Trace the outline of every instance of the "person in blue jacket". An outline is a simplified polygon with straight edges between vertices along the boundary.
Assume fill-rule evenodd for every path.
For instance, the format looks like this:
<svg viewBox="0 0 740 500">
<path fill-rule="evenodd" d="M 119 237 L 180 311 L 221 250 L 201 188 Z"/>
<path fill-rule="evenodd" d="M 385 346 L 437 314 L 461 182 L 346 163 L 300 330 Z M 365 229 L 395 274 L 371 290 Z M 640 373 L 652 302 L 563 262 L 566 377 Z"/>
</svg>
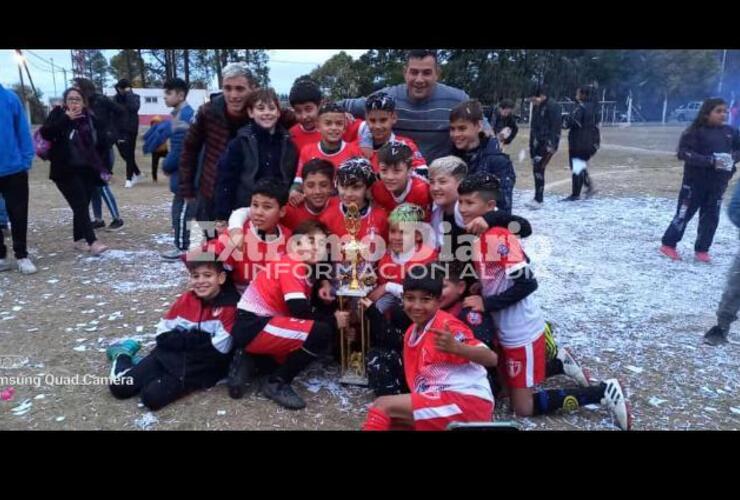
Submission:
<svg viewBox="0 0 740 500">
<path fill-rule="evenodd" d="M 27 247 L 28 210 L 29 206 L 29 183 L 28 172 L 31 168 L 34 155 L 34 149 L 28 121 L 19 98 L 16 94 L 0 85 L 0 195 L 4 198 L 8 217 L 10 221 L 13 246 L 18 271 L 24 274 L 32 274 L 38 271 L 28 256 Z M 6 271 L 12 268 L 7 259 L 7 250 L 3 238 L 0 234 L 0 271 Z"/>
</svg>

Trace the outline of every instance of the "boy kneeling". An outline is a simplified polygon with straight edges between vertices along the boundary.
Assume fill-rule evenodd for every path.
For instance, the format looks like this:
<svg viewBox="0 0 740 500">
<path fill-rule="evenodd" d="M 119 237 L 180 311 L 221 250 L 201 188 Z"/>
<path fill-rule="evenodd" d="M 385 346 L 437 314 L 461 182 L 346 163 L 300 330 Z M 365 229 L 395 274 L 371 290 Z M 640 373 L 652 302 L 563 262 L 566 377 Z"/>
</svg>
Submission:
<svg viewBox="0 0 740 500">
<path fill-rule="evenodd" d="M 481 342 L 475 339 L 471 330 L 456 318 L 440 309 L 440 301 L 443 285 L 443 276 L 439 266 L 431 264 L 414 266 L 405 278 L 403 298 L 404 310 L 413 323 L 406 332 L 403 344 L 403 362 L 405 375 L 411 394 L 383 396 L 375 400 L 370 409 L 362 430 L 387 430 L 405 427 L 416 430 L 445 430 L 450 422 L 492 421 L 494 402 L 485 366 L 496 366 L 498 356 Z"/>
<path fill-rule="evenodd" d="M 136 340 L 130 339 L 111 345 L 105 353 L 112 362 L 110 390 L 117 399 L 125 399 L 140 394 L 142 403 L 148 408 L 156 411 L 195 390 L 212 387 L 227 375 L 232 341 L 230 333 L 236 319 L 236 305 L 239 297 L 233 286 L 225 286 L 226 275 L 221 262 L 212 260 L 199 260 L 195 258 L 185 263 L 190 273 L 189 290 L 180 296 L 157 326 L 156 346 L 151 353 L 137 363 L 134 357 L 141 346 Z"/>
</svg>

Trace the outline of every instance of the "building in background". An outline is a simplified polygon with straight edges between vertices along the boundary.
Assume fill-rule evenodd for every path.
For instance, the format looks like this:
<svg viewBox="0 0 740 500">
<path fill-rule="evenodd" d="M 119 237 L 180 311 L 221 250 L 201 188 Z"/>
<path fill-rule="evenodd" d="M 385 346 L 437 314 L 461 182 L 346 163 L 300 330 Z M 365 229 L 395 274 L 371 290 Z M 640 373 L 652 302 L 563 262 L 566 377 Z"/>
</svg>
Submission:
<svg viewBox="0 0 740 500">
<path fill-rule="evenodd" d="M 158 88 L 133 88 L 132 90 L 135 94 L 140 96 L 139 121 L 140 125 L 149 125 L 153 117 L 158 116 L 166 120 L 170 118 L 171 109 L 166 106 L 164 100 L 164 89 Z M 206 89 L 191 89 L 188 94 L 187 101 L 195 111 L 203 104 L 209 100 L 209 96 L 214 92 Z M 113 97 L 116 92 L 114 88 L 106 88 L 104 92 L 106 96 Z"/>
</svg>

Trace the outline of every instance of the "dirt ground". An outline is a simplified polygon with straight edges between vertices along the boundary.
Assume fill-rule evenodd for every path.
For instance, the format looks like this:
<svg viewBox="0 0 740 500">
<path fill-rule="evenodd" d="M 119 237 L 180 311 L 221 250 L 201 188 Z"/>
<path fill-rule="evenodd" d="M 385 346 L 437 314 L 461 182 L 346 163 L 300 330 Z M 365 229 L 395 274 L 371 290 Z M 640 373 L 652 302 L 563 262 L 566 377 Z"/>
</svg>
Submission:
<svg viewBox="0 0 740 500">
<path fill-rule="evenodd" d="M 117 233 L 98 232 L 99 238 L 113 249 L 101 258 L 84 257 L 72 249 L 71 212 L 53 183 L 48 180 L 48 164 L 37 159 L 31 172 L 30 251 L 41 272 L 27 277 L 14 272 L 0 273 L 0 392 L 10 384 L 2 384 L 2 377 L 41 377 L 38 387 L 32 382 L 16 383 L 12 401 L 0 401 L 0 429 L 154 429 L 158 430 L 233 429 L 263 430 L 284 429 L 339 430 L 358 429 L 372 396 L 361 388 L 342 388 L 336 384 L 336 367 L 313 366 L 295 382 L 299 393 L 306 398 L 308 409 L 296 413 L 280 409 L 271 402 L 253 394 L 240 401 L 229 400 L 223 385 L 192 395 L 152 415 L 132 400 L 115 401 L 105 385 L 78 385 L 50 384 L 43 378 L 50 374 L 58 377 L 107 376 L 109 367 L 103 351 L 112 340 L 133 336 L 152 346 L 154 326 L 186 282 L 182 265 L 161 262 L 157 254 L 171 245 L 168 179 L 160 173 L 159 183 L 152 183 L 148 158 L 137 159 L 146 180 L 131 189 L 124 189 L 124 165 L 118 154 L 112 186 L 126 227 Z M 603 128 L 601 150 L 590 166 L 601 199 L 674 200 L 680 184 L 682 165 L 674 155 L 681 127 Z M 674 405 L 664 410 L 654 397 L 659 386 L 664 400 L 674 380 L 669 378 L 672 364 L 660 364 L 664 372 L 649 370 L 638 384 L 630 384 L 630 396 L 636 416 L 635 429 L 739 429 L 738 374 L 738 343 L 726 346 L 721 369 L 733 372 L 732 381 L 706 400 L 700 395 L 705 388 L 695 381 L 683 388 L 696 395 L 695 404 Z M 678 351 L 674 361 L 679 367 L 687 351 L 682 346 L 688 342 L 700 345 L 698 334 L 710 326 L 713 310 L 702 311 L 701 321 L 681 322 L 683 311 L 669 308 L 661 313 L 679 325 L 679 331 L 661 338 L 661 343 L 639 340 L 643 365 L 650 367 L 652 356 L 659 358 L 668 347 Z M 578 416 L 560 415 L 522 421 L 527 429 L 613 429 L 606 412 L 583 410 Z M 523 128 L 514 143 L 507 148 L 517 169 L 518 212 L 529 216 L 520 203 L 530 196 L 533 184 L 530 162 L 526 153 L 528 130 Z M 547 192 L 566 196 L 570 189 L 570 174 L 567 168 L 567 145 L 564 141 L 547 171 Z M 586 362 L 593 372 L 620 370 L 619 376 L 637 378 L 638 369 L 625 369 L 631 362 L 608 350 Z M 722 284 L 737 235 L 728 223 L 719 227 L 728 249 L 709 271 Z M 497 419 L 511 419 L 505 402 L 497 403 Z M 584 339 L 583 350 L 591 353 L 602 344 Z M 698 415 L 696 408 L 710 406 L 717 415 Z M 538 224 L 538 215 L 533 220 L 535 233 L 546 225 Z M 631 238 L 632 234 L 616 234 L 615 238 Z M 557 324 L 557 312 L 547 311 Z M 104 205 L 104 216 L 109 223 L 109 215 Z M 553 286 L 569 287 L 567 281 Z M 672 215 L 665 213 L 665 225 Z M 565 301 L 563 311 L 572 306 Z"/>
</svg>

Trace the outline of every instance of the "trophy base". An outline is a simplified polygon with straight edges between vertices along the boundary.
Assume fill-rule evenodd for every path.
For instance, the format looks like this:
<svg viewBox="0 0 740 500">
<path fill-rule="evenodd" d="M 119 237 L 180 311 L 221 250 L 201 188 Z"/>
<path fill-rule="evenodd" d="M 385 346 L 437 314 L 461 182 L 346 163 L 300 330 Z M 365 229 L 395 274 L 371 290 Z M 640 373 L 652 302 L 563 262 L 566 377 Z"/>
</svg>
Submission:
<svg viewBox="0 0 740 500">
<path fill-rule="evenodd" d="M 337 296 L 352 297 L 357 297 L 361 298 L 365 297 L 369 294 L 372 289 L 368 287 L 362 287 L 358 289 L 350 289 L 346 284 L 337 290 L 336 294 Z"/>
<path fill-rule="evenodd" d="M 367 387 L 369 385 L 367 377 L 364 377 L 356 374 L 350 373 L 346 373 L 340 378 L 339 383 L 343 385 L 350 385 Z"/>
</svg>

